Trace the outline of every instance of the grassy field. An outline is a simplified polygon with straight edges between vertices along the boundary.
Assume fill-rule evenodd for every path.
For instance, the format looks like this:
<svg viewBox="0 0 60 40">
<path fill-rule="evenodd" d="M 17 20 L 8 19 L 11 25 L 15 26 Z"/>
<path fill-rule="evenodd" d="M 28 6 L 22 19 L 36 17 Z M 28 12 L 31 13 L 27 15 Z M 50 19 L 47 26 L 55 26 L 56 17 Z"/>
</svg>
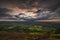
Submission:
<svg viewBox="0 0 60 40">
<path fill-rule="evenodd" d="M 60 23 L 35 23 L 21 22 L 0 22 L 0 40 L 60 40 L 60 36 L 59 29 L 58 31 L 60 24 L 59 26 Z"/>
</svg>

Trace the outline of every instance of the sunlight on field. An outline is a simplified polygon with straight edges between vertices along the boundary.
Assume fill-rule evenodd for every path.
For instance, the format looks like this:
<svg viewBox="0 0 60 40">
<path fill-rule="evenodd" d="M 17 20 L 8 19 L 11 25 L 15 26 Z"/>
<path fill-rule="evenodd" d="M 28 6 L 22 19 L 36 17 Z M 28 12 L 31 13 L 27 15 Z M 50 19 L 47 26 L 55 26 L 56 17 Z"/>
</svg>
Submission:
<svg viewBox="0 0 60 40">
<path fill-rule="evenodd" d="M 31 24 L 24 22 L 10 22 L 4 21 L 6 22 L 0 22 L 0 40 L 59 40 L 60 38 L 56 38 L 59 37 L 60 37 L 60 34 L 55 34 L 55 31 L 56 33 L 60 25 L 58 22 L 58 24 L 50 23 L 31 23 Z M 56 27 L 57 27 L 57 28 L 56 29 Z"/>
</svg>

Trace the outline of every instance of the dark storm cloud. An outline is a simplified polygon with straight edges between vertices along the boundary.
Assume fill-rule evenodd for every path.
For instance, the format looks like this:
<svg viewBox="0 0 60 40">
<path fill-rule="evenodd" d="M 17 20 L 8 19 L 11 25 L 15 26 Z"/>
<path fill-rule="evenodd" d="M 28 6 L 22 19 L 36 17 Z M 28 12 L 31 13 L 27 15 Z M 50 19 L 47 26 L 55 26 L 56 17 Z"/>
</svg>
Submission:
<svg viewBox="0 0 60 40">
<path fill-rule="evenodd" d="M 4 17 L 9 16 L 7 13 L 7 12 L 11 11 L 5 8 L 0 8 L 0 17 Z"/>
<path fill-rule="evenodd" d="M 60 19 L 60 8 L 59 8 L 55 11 L 55 15 L 54 13 L 52 20 L 53 18 Z"/>
<path fill-rule="evenodd" d="M 23 9 L 28 9 L 37 8 L 39 11 L 39 8 L 43 8 L 42 12 L 44 10 L 48 11 L 48 9 L 51 13 L 45 15 L 49 15 L 41 18 L 44 19 L 48 19 L 54 16 L 54 17 L 59 16 L 60 18 L 60 8 L 59 10 L 60 6 L 60 0 L 0 0 L 0 8 L 5 8 L 6 7 L 7 8 L 14 7 L 12 8 L 17 7 Z M 0 9 L 0 10 L 4 12 L 1 14 L 0 15 L 2 16 L 7 16 L 6 12 L 7 12 L 9 11 L 4 11 L 7 9 L 2 9 L 4 10 Z M 40 16 L 39 14 L 41 13 L 39 12 L 40 13 L 36 13 Z M 54 13 L 54 15 L 50 14 L 53 13 Z M 3 14 L 4 15 L 2 15 L 2 14 Z"/>
<path fill-rule="evenodd" d="M 28 8 L 37 7 L 37 8 L 41 7 L 54 9 L 60 6 L 59 3 L 60 5 L 60 0 L 1 0 L 3 1 L 0 0 L 0 4 L 8 4 L 15 5 L 21 8 Z"/>
<path fill-rule="evenodd" d="M 32 8 L 37 7 L 35 8 L 40 8 L 40 7 L 45 9 L 56 10 L 60 5 L 60 0 L 17 0 L 17 4 L 16 5 L 21 8 Z M 21 5 L 20 6 L 20 4 L 21 4 Z"/>
</svg>

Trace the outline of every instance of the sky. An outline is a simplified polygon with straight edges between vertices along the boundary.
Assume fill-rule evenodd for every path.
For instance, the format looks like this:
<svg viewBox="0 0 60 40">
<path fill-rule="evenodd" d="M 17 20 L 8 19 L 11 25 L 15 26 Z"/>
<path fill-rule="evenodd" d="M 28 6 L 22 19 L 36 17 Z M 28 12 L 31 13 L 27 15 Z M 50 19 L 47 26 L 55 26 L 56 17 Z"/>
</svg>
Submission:
<svg viewBox="0 0 60 40">
<path fill-rule="evenodd" d="M 0 20 L 50 20 L 54 19 L 55 21 L 55 19 L 60 20 L 60 0 L 0 0 Z"/>
</svg>

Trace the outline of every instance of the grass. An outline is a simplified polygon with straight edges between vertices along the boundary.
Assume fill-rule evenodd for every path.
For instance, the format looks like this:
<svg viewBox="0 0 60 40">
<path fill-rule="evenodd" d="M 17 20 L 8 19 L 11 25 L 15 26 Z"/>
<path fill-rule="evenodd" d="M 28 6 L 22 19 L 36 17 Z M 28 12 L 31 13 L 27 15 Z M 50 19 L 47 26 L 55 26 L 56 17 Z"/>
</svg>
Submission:
<svg viewBox="0 0 60 40">
<path fill-rule="evenodd" d="M 21 22 L 0 22 L 0 40 L 58 40 L 60 39 L 54 37 L 56 36 L 60 36 L 60 34 L 55 34 L 56 28 L 54 28 L 60 26 L 58 24 L 54 24 L 52 23 L 50 24 L 51 23 L 46 24 L 45 23 L 43 24 L 40 23 L 36 24 L 31 23 L 33 24 L 26 24 L 25 22 L 21 23 L 23 22 L 19 23 Z"/>
</svg>

